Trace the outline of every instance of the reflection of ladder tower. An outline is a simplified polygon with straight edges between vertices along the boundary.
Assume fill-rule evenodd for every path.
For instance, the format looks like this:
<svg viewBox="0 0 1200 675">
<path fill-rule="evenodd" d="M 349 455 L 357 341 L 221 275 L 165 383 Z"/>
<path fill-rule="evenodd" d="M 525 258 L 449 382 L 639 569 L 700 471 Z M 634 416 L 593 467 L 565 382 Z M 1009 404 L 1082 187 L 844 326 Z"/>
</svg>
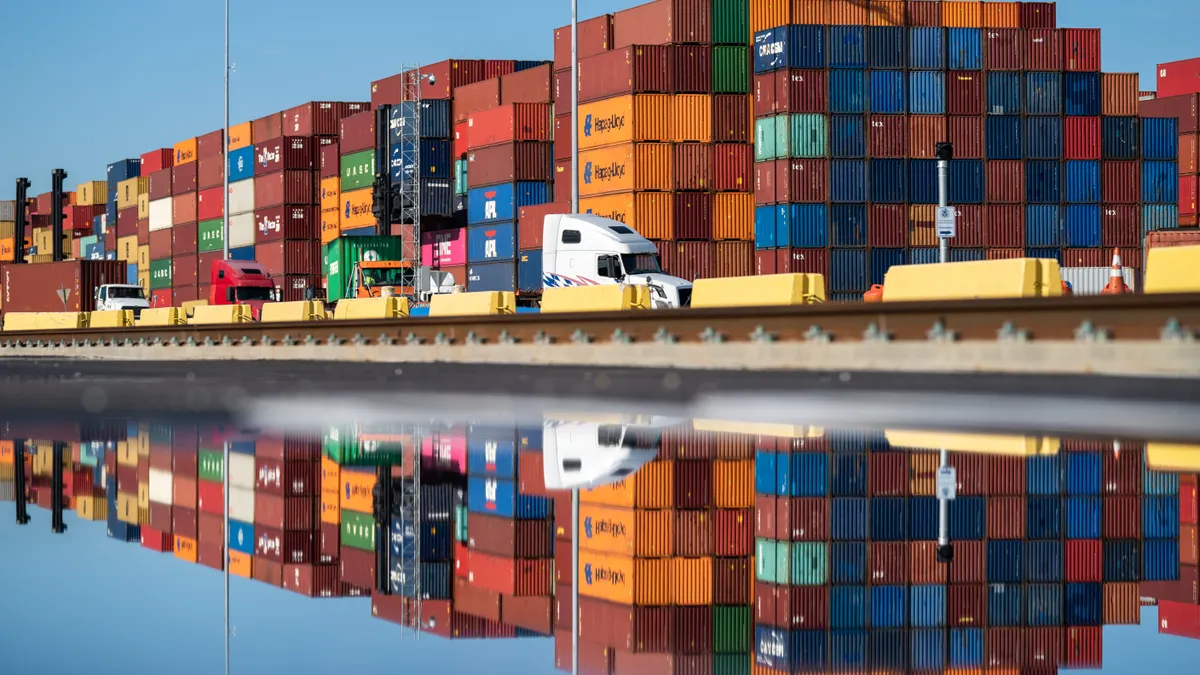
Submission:
<svg viewBox="0 0 1200 675">
<path fill-rule="evenodd" d="M 405 238 L 402 243 L 401 261 L 407 264 L 403 273 L 406 277 L 402 285 L 414 289 L 414 299 L 420 296 L 419 278 L 421 245 L 421 203 L 420 172 L 421 89 L 426 76 L 421 73 L 419 65 L 403 67 L 402 87 L 399 118 L 396 122 L 399 128 L 400 162 L 399 182 L 395 189 L 399 205 L 399 223 L 412 226 L 413 232 L 412 240 Z"/>
<path fill-rule="evenodd" d="M 412 600 L 402 603 L 406 614 L 403 618 L 403 623 L 413 627 L 418 637 L 422 631 L 421 544 L 421 446 L 422 440 L 419 427 L 413 426 L 406 447 L 402 448 L 401 467 L 411 453 L 411 476 L 401 478 L 401 488 L 395 500 L 397 516 L 401 522 L 400 533 L 412 532 L 411 543 L 402 535 L 399 544 L 401 593 Z"/>
</svg>

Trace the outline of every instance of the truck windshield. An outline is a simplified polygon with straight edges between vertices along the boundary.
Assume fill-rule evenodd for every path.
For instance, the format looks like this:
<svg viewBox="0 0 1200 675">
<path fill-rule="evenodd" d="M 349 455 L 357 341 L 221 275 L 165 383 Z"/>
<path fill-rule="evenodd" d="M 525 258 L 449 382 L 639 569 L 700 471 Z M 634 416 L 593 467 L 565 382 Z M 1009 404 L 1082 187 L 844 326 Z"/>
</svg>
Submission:
<svg viewBox="0 0 1200 675">
<path fill-rule="evenodd" d="M 140 300 L 145 298 L 143 291 L 140 287 L 110 287 L 108 290 L 108 299 L 136 299 Z"/>
<path fill-rule="evenodd" d="M 633 276 L 645 274 L 660 273 L 661 269 L 657 254 L 645 253 L 638 253 L 636 254 L 625 254 L 621 255 L 622 262 L 626 275 Z"/>
<path fill-rule="evenodd" d="M 405 285 L 408 268 L 367 268 L 362 270 L 364 285 L 368 287 L 395 286 L 401 286 Z"/>
<path fill-rule="evenodd" d="M 274 301 L 274 289 L 262 287 L 241 287 L 236 289 L 236 298 L 240 301 Z"/>
</svg>

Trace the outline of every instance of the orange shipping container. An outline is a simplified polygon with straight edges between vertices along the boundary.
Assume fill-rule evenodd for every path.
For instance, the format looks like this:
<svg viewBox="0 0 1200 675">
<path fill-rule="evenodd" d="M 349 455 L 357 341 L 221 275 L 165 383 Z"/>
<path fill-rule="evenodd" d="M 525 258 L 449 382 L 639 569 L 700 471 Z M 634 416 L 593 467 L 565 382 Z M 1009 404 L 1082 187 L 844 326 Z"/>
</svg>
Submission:
<svg viewBox="0 0 1200 675">
<path fill-rule="evenodd" d="M 635 474 L 619 482 L 602 487 L 580 492 L 580 503 L 586 503 L 631 508 L 660 509 L 673 507 L 674 462 L 669 461 L 655 461 L 646 465 Z"/>
<path fill-rule="evenodd" d="M 341 180 L 340 175 L 322 179 L 320 185 L 320 207 L 322 211 L 334 210 L 338 210 L 340 206 L 340 188 Z"/>
<path fill-rule="evenodd" d="M 712 96 L 700 94 L 671 95 L 670 116 L 670 122 L 671 140 L 675 142 L 695 142 L 708 143 L 712 142 Z"/>
<path fill-rule="evenodd" d="M 321 463 L 321 477 L 320 488 L 323 493 L 331 493 L 336 496 L 341 489 L 340 476 L 341 470 L 339 465 L 335 461 L 328 457 L 322 456 Z"/>
<path fill-rule="evenodd" d="M 1103 625 L 1138 625 L 1140 621 L 1140 589 L 1137 581 L 1127 583 L 1106 583 L 1103 587 Z"/>
<path fill-rule="evenodd" d="M 793 0 L 751 0 L 750 9 L 750 29 L 751 33 L 791 23 L 793 18 L 792 11 Z"/>
<path fill-rule="evenodd" d="M 174 144 L 175 159 L 173 165 L 177 166 L 195 161 L 197 157 L 197 138 L 194 137 Z"/>
<path fill-rule="evenodd" d="M 712 572 L 713 558 L 676 558 L 672 560 L 670 577 L 672 584 L 672 596 L 673 604 L 681 606 L 707 606 L 712 604 Z"/>
<path fill-rule="evenodd" d="M 1017 2 L 984 2 L 982 20 L 984 28 L 1019 28 L 1019 7 Z"/>
<path fill-rule="evenodd" d="M 727 192 L 729 193 L 716 193 L 713 198 L 713 235 L 715 240 L 735 240 L 750 241 L 754 240 L 754 194 L 748 193 Z M 648 235 L 643 235 L 652 238 Z"/>
<path fill-rule="evenodd" d="M 1103 73 L 1102 78 L 1102 112 L 1104 116 L 1138 116 L 1138 73 Z"/>
<path fill-rule="evenodd" d="M 10 465 L 14 464 L 15 458 L 15 449 L 12 441 L 0 441 L 0 464 L 6 464 Z"/>
<path fill-rule="evenodd" d="M 910 582 L 915 585 L 930 585 L 947 583 L 947 570 L 949 566 L 938 562 L 936 556 L 937 542 L 931 541 L 912 541 L 910 545 L 909 556 L 910 566 Z"/>
<path fill-rule="evenodd" d="M 983 3 L 978 0 L 948 0 L 943 2 L 942 13 L 943 25 L 947 27 L 982 28 L 982 7 Z"/>
<path fill-rule="evenodd" d="M 329 492 L 323 491 L 321 494 L 320 508 L 321 522 L 336 525 L 340 524 L 341 510 L 339 496 L 337 492 Z"/>
<path fill-rule="evenodd" d="M 908 157 L 915 159 L 929 159 L 935 157 L 936 144 L 948 140 L 946 117 L 939 115 L 911 115 L 909 118 Z"/>
<path fill-rule="evenodd" d="M 986 260 L 996 260 L 1022 258 L 1025 254 L 1024 249 L 1018 248 L 989 248 L 986 252 Z"/>
<path fill-rule="evenodd" d="M 1194 134 L 1185 134 L 1179 136 L 1178 157 L 1178 170 L 1180 175 L 1184 176 L 1197 174 L 1200 163 L 1200 152 L 1198 149 L 1200 139 L 1200 135 Z"/>
<path fill-rule="evenodd" d="M 321 232 L 321 244 L 327 244 L 340 237 L 341 221 L 341 211 L 337 209 L 326 210 L 321 212 L 320 222 Z"/>
<path fill-rule="evenodd" d="M 342 230 L 351 230 L 375 225 L 376 221 L 373 211 L 373 188 L 365 188 L 358 190 L 342 193 L 340 199 L 343 205 L 342 210 L 347 210 L 350 215 L 346 216 L 342 214 L 340 226 Z"/>
<path fill-rule="evenodd" d="M 673 154 L 671 145 L 667 143 L 634 143 L 595 149 L 580 153 L 579 181 L 581 197 L 639 190 L 669 191 L 673 185 L 672 160 Z M 367 190 L 368 198 L 371 190 Z"/>
<path fill-rule="evenodd" d="M 641 94 L 621 96 L 588 103 L 580 106 L 579 121 L 579 146 L 581 150 L 640 141 L 671 141 L 672 96 L 664 94 Z"/>
<path fill-rule="evenodd" d="M 844 25 L 859 26 L 867 24 L 867 3 L 860 0 L 833 0 L 830 4 L 830 18 L 829 23 L 833 25 Z"/>
<path fill-rule="evenodd" d="M 174 556 L 179 559 L 192 563 L 196 563 L 198 553 L 196 540 L 190 538 L 179 536 L 175 536 L 174 541 Z"/>
<path fill-rule="evenodd" d="M 378 478 L 374 472 L 350 471 L 342 471 L 340 475 L 340 483 L 342 487 L 339 492 L 340 502 L 340 508 L 360 513 L 368 514 L 373 513 L 373 491 Z"/>
<path fill-rule="evenodd" d="M 674 538 L 674 511 L 665 510 L 624 509 L 595 505 L 581 505 L 579 513 L 581 524 L 579 530 L 583 535 L 579 548 L 595 552 L 642 558 L 662 558 L 671 556 Z"/>
<path fill-rule="evenodd" d="M 939 455 L 931 452 L 913 451 L 910 455 L 910 494 L 914 496 L 934 496 L 936 477 L 940 459 Z"/>
<path fill-rule="evenodd" d="M 228 149 L 231 151 L 247 147 L 253 144 L 252 133 L 252 122 L 245 122 L 231 127 L 229 131 L 229 138 Z"/>
<path fill-rule="evenodd" d="M 872 0 L 869 13 L 869 24 L 873 26 L 905 26 L 905 5 L 904 0 Z"/>
<path fill-rule="evenodd" d="M 832 16 L 831 11 L 832 0 L 791 0 L 792 23 L 799 24 L 826 25 L 830 23 Z"/>
<path fill-rule="evenodd" d="M 15 257 L 15 240 L 12 236 L 7 238 L 0 239 L 0 261 L 12 261 Z"/>
<path fill-rule="evenodd" d="M 938 241 L 935 221 L 936 205 L 911 205 L 909 214 L 908 239 L 909 246 L 920 247 L 929 247 L 938 246 Z"/>
<path fill-rule="evenodd" d="M 253 564 L 253 557 L 245 553 L 231 550 L 229 553 L 229 574 L 248 579 L 252 578 Z"/>
<path fill-rule="evenodd" d="M 670 193 L 654 192 L 624 192 L 608 195 L 581 199 L 579 205 L 581 212 L 611 218 L 627 225 L 648 239 L 674 239 L 673 214 L 673 200 Z"/>
<path fill-rule="evenodd" d="M 714 493 L 715 503 L 718 508 L 735 509 L 745 509 L 754 507 L 754 460 L 734 461 L 725 461 L 719 460 L 714 463 Z"/>
<path fill-rule="evenodd" d="M 653 606 L 665 606 L 673 604 L 671 575 L 674 571 L 671 559 L 640 559 L 581 550 L 579 556 L 579 566 L 580 594 L 626 605 Z"/>
</svg>

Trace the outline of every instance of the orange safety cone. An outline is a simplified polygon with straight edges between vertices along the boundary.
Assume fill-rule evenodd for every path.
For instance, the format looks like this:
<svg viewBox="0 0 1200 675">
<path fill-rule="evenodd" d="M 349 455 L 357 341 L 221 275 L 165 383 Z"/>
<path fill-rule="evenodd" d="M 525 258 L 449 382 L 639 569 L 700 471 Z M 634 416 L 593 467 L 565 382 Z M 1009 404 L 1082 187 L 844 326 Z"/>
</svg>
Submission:
<svg viewBox="0 0 1200 675">
<path fill-rule="evenodd" d="M 881 303 L 883 300 L 883 292 L 884 288 L 883 285 L 875 284 L 864 294 L 864 302 L 871 303 Z"/>
<path fill-rule="evenodd" d="M 1109 284 L 1102 290 L 1101 294 L 1105 295 L 1116 294 L 1123 294 L 1132 293 L 1131 289 L 1124 283 L 1122 273 L 1122 264 L 1118 249 L 1114 248 L 1113 259 L 1111 270 Z"/>
</svg>

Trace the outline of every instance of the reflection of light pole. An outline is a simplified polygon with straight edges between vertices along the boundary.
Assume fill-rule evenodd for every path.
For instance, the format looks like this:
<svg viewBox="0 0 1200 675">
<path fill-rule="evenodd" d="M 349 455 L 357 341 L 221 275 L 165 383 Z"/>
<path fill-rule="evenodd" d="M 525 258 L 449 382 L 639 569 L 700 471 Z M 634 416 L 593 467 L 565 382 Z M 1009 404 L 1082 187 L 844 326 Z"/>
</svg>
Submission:
<svg viewBox="0 0 1200 675">
<path fill-rule="evenodd" d="M 230 556 L 229 548 L 230 516 L 230 442 L 226 439 L 223 449 L 222 477 L 223 481 L 223 503 L 225 542 L 222 543 L 225 553 L 224 558 L 225 628 L 225 673 L 229 675 L 230 669 Z M 226 191 L 226 199 L 228 199 L 228 191 Z M 228 239 L 226 239 L 226 248 L 228 245 Z"/>
<path fill-rule="evenodd" d="M 579 177 L 578 98 L 579 78 L 578 69 L 578 0 L 572 0 L 571 33 L 571 189 L 571 213 L 579 213 Z M 571 671 L 573 675 L 579 675 L 579 535 L 578 531 L 579 511 L 579 488 L 571 490 L 572 546 L 572 568 L 571 572 L 572 584 L 572 652 Z"/>
</svg>

